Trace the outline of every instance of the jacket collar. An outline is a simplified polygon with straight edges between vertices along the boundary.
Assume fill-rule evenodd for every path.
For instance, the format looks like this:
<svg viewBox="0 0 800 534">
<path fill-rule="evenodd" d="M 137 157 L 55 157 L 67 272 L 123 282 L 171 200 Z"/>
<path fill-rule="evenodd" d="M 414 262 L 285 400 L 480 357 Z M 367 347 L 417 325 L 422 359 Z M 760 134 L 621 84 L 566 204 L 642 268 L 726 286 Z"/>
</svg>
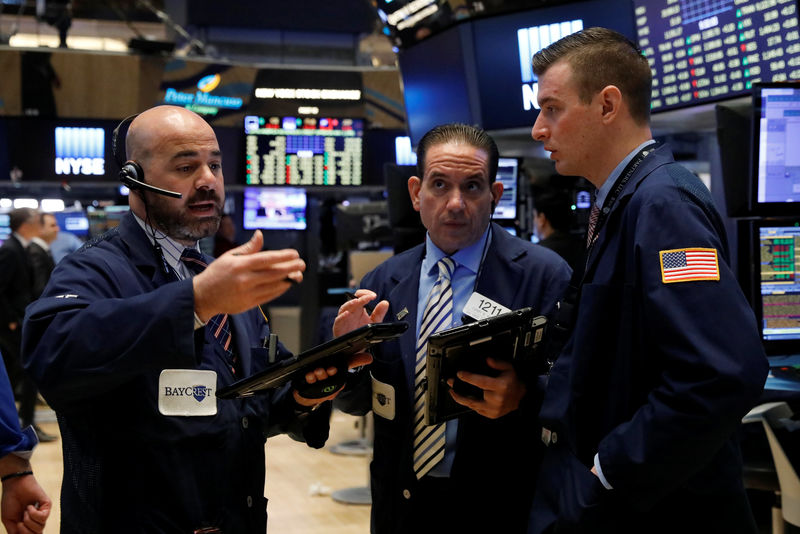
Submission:
<svg viewBox="0 0 800 534">
<path fill-rule="evenodd" d="M 602 251 L 610 240 L 608 233 L 609 222 L 626 206 L 630 198 L 636 191 L 649 174 L 658 168 L 668 163 L 675 161 L 669 148 L 664 145 L 659 145 L 647 156 L 625 186 L 620 196 L 611 208 L 608 216 L 596 239 L 588 257 L 585 272 L 589 273 L 591 269 L 601 255 Z"/>
</svg>

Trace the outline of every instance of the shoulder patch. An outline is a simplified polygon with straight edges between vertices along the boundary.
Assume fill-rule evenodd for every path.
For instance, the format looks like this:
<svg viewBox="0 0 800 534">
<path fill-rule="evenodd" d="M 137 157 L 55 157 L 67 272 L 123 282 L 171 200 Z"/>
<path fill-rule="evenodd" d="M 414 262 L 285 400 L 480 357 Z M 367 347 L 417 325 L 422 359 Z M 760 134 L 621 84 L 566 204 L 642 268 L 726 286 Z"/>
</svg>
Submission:
<svg viewBox="0 0 800 534">
<path fill-rule="evenodd" d="M 716 249 L 710 248 L 686 248 L 684 249 L 663 250 L 659 252 L 661 273 L 663 283 L 670 283 L 694 281 L 716 281 L 720 279 L 719 273 L 718 254 Z"/>
</svg>

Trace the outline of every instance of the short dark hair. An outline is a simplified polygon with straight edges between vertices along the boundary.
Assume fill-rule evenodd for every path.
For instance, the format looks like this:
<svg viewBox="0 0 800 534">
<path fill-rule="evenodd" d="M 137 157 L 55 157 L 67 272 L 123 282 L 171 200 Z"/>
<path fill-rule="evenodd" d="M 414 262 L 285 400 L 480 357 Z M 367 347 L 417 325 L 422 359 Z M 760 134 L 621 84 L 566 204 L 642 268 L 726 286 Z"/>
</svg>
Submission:
<svg viewBox="0 0 800 534">
<path fill-rule="evenodd" d="M 459 123 L 451 123 L 434 127 L 424 135 L 418 144 L 417 151 L 417 170 L 420 180 L 424 177 L 427 152 L 431 147 L 449 143 L 465 143 L 485 151 L 488 157 L 489 184 L 493 183 L 496 179 L 499 157 L 499 152 L 495 141 L 484 130 L 470 125 Z"/>
<path fill-rule="evenodd" d="M 585 103 L 589 103 L 595 95 L 608 85 L 613 85 L 618 88 L 627 102 L 631 116 L 639 125 L 648 124 L 650 117 L 650 102 L 652 87 L 652 74 L 648 62 L 636 45 L 620 33 L 606 28 L 592 27 L 566 36 L 536 53 L 532 60 L 533 71 L 538 76 L 543 75 L 551 65 L 563 60 L 569 63 L 580 99 Z"/>
<path fill-rule="evenodd" d="M 571 208 L 572 204 L 570 196 L 567 192 L 562 190 L 540 189 L 534 189 L 531 196 L 534 210 L 539 213 L 543 213 L 555 230 L 568 231 L 572 223 L 573 213 Z"/>
<path fill-rule="evenodd" d="M 24 207 L 26 208 L 19 208 L 12 210 L 9 214 L 9 226 L 12 232 L 16 232 L 21 226 L 39 215 L 36 209 Z"/>
</svg>

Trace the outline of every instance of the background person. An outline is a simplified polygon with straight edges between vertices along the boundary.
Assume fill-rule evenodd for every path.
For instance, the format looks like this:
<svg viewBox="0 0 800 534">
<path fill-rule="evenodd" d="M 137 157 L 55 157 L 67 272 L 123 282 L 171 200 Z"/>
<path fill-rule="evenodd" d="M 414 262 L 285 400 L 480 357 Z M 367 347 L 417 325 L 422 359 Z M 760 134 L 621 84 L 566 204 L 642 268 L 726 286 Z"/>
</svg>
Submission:
<svg viewBox="0 0 800 534">
<path fill-rule="evenodd" d="M 451 124 L 434 128 L 421 139 L 417 150 L 419 175 L 408 179 L 409 195 L 427 230 L 426 242 L 391 258 L 364 277 L 356 299 L 342 305 L 333 327 L 336 336 L 369 322 L 406 319 L 413 326 L 399 338 L 373 348 L 374 364 L 353 377 L 352 390 L 343 392 L 336 405 L 350 413 L 363 414 L 372 409 L 375 416 L 374 456 L 371 467 L 372 531 L 379 534 L 395 532 L 524 532 L 542 449 L 537 428 L 532 424 L 539 405 L 532 387 L 525 383 L 536 377 L 518 376 L 512 364 L 487 353 L 487 364 L 499 373 L 496 377 L 460 372 L 459 378 L 483 390 L 483 400 L 474 400 L 452 392 L 453 398 L 473 410 L 440 428 L 423 425 L 421 412 L 415 410 L 415 399 L 421 398 L 414 372 L 423 377 L 425 367 L 418 367 L 420 332 L 442 330 L 461 323 L 466 300 L 475 292 L 513 310 L 530 306 L 539 314 L 549 314 L 568 283 L 570 269 L 554 252 L 513 237 L 489 220 L 502 191 L 502 184 L 495 181 L 499 151 L 487 133 L 467 125 Z M 439 264 L 450 265 L 450 298 L 444 289 L 441 308 L 424 316 L 435 304 L 428 294 L 436 295 L 441 287 Z M 370 316 L 364 306 L 375 299 L 381 300 Z"/>
<path fill-rule="evenodd" d="M 538 188 L 534 190 L 532 195 L 533 203 L 533 227 L 534 233 L 539 239 L 538 244 L 554 251 L 567 261 L 571 268 L 575 269 L 584 256 L 585 246 L 585 240 L 578 236 L 570 233 L 574 217 L 571 200 L 567 192 L 563 190 Z"/>
<path fill-rule="evenodd" d="M 741 460 L 734 434 L 742 418 L 758 400 L 768 370 L 754 316 L 730 268 L 724 226 L 706 188 L 692 173 L 675 163 L 668 147 L 654 145 L 649 126 L 651 72 L 646 59 L 626 37 L 605 28 L 589 28 L 559 40 L 533 56 L 533 69 L 539 80 L 538 102 L 542 108 L 531 133 L 550 153 L 559 174 L 583 176 L 598 189 L 588 234 L 588 259 L 574 299 L 559 309 L 576 309 L 575 316 L 559 316 L 559 323 L 573 325 L 571 337 L 551 371 L 541 413 L 544 441 L 548 444 L 530 520 L 529 532 L 638 532 L 756 532 L 743 486 Z"/>
<path fill-rule="evenodd" d="M 18 412 L 22 428 L 33 426 L 38 435 L 40 441 L 52 441 L 57 438 L 41 430 L 34 422 L 37 393 L 35 385 L 23 370 L 20 356 L 22 323 L 26 307 L 33 299 L 33 273 L 30 258 L 26 251 L 33 238 L 39 236 L 41 225 L 38 211 L 31 208 L 16 208 L 9 213 L 9 225 L 12 233 L 0 248 L 0 349 L 3 353 L 6 370 L 19 404 Z"/>
<path fill-rule="evenodd" d="M 33 237 L 27 249 L 30 259 L 33 277 L 32 286 L 32 296 L 34 300 L 39 297 L 43 291 L 55 266 L 55 261 L 49 247 L 55 240 L 59 233 L 59 227 L 56 219 L 54 215 L 49 213 L 40 213 L 40 231 L 39 235 Z"/>
</svg>

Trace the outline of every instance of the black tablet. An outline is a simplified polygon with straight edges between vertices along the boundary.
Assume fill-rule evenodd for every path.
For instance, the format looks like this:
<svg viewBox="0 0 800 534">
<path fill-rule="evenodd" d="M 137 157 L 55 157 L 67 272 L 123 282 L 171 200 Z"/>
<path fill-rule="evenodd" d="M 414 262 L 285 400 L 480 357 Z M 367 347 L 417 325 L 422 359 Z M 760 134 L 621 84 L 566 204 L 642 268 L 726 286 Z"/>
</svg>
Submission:
<svg viewBox="0 0 800 534">
<path fill-rule="evenodd" d="M 527 374 L 531 372 L 538 373 L 541 366 L 537 365 L 537 349 L 543 340 L 547 321 L 546 317 L 534 315 L 532 308 L 524 308 L 433 334 L 428 339 L 426 372 L 427 384 L 425 411 L 425 425 L 438 424 L 470 411 L 467 407 L 456 403 L 449 394 L 450 386 L 446 383 L 451 377 L 455 380 L 453 388 L 456 393 L 476 398 L 482 398 L 483 390 L 457 379 L 456 373 L 461 370 L 495 377 L 499 372 L 486 364 L 486 357 L 513 362 L 518 371 Z"/>
<path fill-rule="evenodd" d="M 260 391 L 278 387 L 297 376 L 302 376 L 315 368 L 341 364 L 341 359 L 360 352 L 365 352 L 370 346 L 399 336 L 407 330 L 409 323 L 403 322 L 369 324 L 298 354 L 291 358 L 283 360 L 256 374 L 219 389 L 216 393 L 217 397 L 225 399 L 250 396 Z"/>
</svg>

